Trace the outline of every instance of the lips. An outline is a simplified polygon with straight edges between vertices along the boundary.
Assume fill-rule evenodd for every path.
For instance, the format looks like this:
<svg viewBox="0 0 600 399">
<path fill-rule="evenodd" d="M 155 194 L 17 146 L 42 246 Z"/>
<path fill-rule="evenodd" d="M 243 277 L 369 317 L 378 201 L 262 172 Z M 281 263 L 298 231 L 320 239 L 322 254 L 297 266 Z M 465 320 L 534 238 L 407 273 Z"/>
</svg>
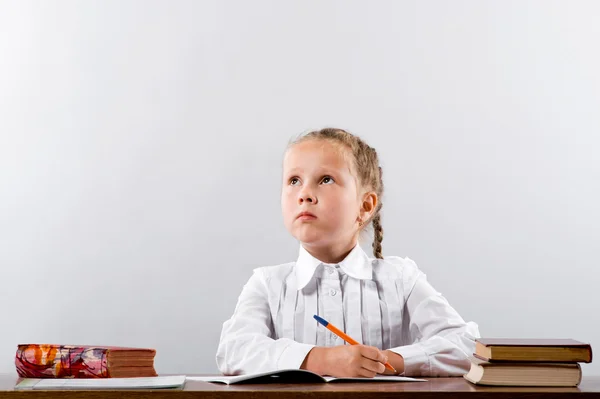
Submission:
<svg viewBox="0 0 600 399">
<path fill-rule="evenodd" d="M 313 220 L 318 218 L 313 214 L 309 212 L 301 212 L 296 218 L 296 219 L 303 220 Z"/>
</svg>

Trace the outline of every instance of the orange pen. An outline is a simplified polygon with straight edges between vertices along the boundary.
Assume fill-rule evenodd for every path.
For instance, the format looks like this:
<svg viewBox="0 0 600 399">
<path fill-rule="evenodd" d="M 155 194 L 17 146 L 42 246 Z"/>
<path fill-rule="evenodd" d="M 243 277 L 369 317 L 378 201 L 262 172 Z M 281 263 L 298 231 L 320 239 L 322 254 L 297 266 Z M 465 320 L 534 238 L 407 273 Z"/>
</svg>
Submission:
<svg viewBox="0 0 600 399">
<path fill-rule="evenodd" d="M 322 318 L 314 314 L 314 318 L 321 324 L 346 342 L 351 345 L 358 345 L 358 342 L 330 323 Z M 388 362 L 384 363 L 386 368 L 396 373 L 398 373 L 393 366 Z"/>
</svg>

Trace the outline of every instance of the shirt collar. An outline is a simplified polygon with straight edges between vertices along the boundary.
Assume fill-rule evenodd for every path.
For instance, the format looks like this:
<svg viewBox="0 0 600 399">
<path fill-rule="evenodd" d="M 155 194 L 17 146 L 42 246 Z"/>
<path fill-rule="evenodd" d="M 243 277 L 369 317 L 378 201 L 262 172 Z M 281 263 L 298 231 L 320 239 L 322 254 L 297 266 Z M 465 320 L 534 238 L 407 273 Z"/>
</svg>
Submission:
<svg viewBox="0 0 600 399">
<path fill-rule="evenodd" d="M 371 280 L 372 278 L 372 265 L 370 260 L 358 243 L 347 256 L 339 264 L 341 270 L 346 274 L 353 278 Z M 300 245 L 299 255 L 296 264 L 295 270 L 297 281 L 297 289 L 300 290 L 305 287 L 313 276 L 319 265 L 329 265 L 315 258 Z"/>
</svg>

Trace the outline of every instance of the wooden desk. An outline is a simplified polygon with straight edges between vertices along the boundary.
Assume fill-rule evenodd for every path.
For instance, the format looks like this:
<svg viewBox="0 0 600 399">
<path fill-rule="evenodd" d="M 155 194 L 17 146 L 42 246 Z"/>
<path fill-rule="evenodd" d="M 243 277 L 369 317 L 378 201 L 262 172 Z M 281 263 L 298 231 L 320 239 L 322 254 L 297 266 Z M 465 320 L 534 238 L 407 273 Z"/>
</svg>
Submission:
<svg viewBox="0 0 600 399">
<path fill-rule="evenodd" d="M 334 383 L 287 385 L 283 384 L 255 385 L 241 385 L 227 386 L 194 381 L 187 381 L 184 390 L 71 391 L 15 391 L 14 386 L 19 378 L 9 375 L 0 375 L 0 399 L 95 399 L 106 398 L 141 399 L 145 398 L 156 399 L 320 399 L 431 399 L 457 398 L 466 399 L 499 399 L 512 398 L 527 399 L 578 398 L 583 399 L 600 398 L 600 377 L 585 377 L 578 388 L 528 388 L 506 387 L 481 387 L 472 385 L 462 378 L 431 378 L 426 382 L 394 383 Z"/>
</svg>

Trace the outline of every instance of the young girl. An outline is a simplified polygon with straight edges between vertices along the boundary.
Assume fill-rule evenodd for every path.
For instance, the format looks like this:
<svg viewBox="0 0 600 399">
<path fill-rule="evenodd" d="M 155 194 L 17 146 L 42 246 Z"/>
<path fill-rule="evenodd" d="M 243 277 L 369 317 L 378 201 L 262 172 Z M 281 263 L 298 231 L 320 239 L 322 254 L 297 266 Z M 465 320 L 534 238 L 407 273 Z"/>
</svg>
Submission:
<svg viewBox="0 0 600 399">
<path fill-rule="evenodd" d="M 304 135 L 287 149 L 283 165 L 282 208 L 286 228 L 302 244 L 296 262 L 256 269 L 243 289 L 232 317 L 224 323 L 216 357 L 219 369 L 225 374 L 247 374 L 281 369 L 300 368 L 335 377 L 370 377 L 388 372 L 383 363 L 388 362 L 399 372 L 409 376 L 460 376 L 469 370 L 468 356 L 474 352 L 474 339 L 479 337 L 478 326 L 472 322 L 466 323 L 441 294 L 428 283 L 425 276 L 411 259 L 382 255 L 383 232 L 380 213 L 383 189 L 382 174 L 376 151 L 359 138 L 343 130 L 327 128 Z M 345 332 L 363 345 L 349 345 L 316 322 L 312 315 L 318 315 Z M 374 228 L 373 258 L 369 258 L 358 244 L 359 233 L 370 224 Z"/>
</svg>

